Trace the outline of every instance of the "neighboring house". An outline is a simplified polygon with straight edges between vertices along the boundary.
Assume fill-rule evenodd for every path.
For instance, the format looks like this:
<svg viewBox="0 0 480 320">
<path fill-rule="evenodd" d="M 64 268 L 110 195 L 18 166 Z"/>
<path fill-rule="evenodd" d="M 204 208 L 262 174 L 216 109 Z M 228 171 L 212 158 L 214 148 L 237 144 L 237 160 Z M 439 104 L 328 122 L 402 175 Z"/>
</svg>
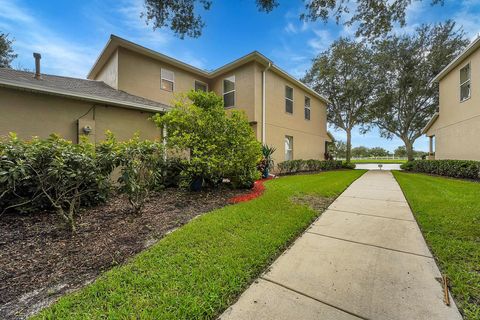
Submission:
<svg viewBox="0 0 480 320">
<path fill-rule="evenodd" d="M 443 159 L 480 160 L 480 36 L 469 45 L 469 46 L 432 80 L 439 83 L 439 109 L 423 130 L 430 139 L 430 158 Z"/>
<path fill-rule="evenodd" d="M 123 39 L 112 35 L 88 75 L 88 80 L 40 74 L 39 54 L 36 60 L 37 74 L 0 68 L 0 136 L 12 131 L 24 138 L 35 136 L 45 137 L 52 132 L 77 142 L 80 136 L 91 130 L 88 135 L 93 142 L 102 140 L 106 129 L 112 130 L 121 140 L 131 137 L 138 130 L 144 138 L 152 139 L 161 137 L 160 130 L 148 119 L 153 113 L 167 111 L 171 106 L 176 95 L 193 89 L 211 91 L 223 97 L 226 109 L 239 109 L 245 112 L 258 140 L 277 149 L 274 159 L 277 163 L 289 159 L 323 159 L 329 142 L 333 139 L 327 132 L 326 113 L 326 99 L 278 67 L 260 53 L 254 52 L 210 72 L 205 71 Z"/>
<path fill-rule="evenodd" d="M 210 72 L 205 71 L 118 37 L 112 35 L 88 75 L 89 79 L 102 81 L 116 89 L 170 106 L 176 94 L 194 89 L 199 90 L 212 91 L 223 97 L 226 109 L 239 109 L 245 111 L 258 140 L 266 144 L 276 147 L 277 151 L 274 155 L 274 160 L 278 162 L 290 159 L 323 159 L 326 149 L 326 144 L 332 140 L 327 132 L 326 113 L 327 100 L 316 92 L 285 72 L 260 53 L 254 52 Z"/>
<path fill-rule="evenodd" d="M 43 138 L 48 137 L 52 132 L 78 143 L 80 135 L 86 135 L 91 142 L 103 141 L 105 130 L 111 130 L 119 140 L 129 139 L 138 131 L 142 138 L 157 139 L 161 138 L 161 132 L 149 118 L 156 113 L 166 111 L 169 107 L 163 104 L 116 90 L 101 81 L 89 80 L 40 74 L 39 61 L 37 61 L 37 73 L 0 68 L 0 136 L 4 136 L 11 132 L 17 133 L 19 137 L 27 139 L 36 136 Z"/>
</svg>

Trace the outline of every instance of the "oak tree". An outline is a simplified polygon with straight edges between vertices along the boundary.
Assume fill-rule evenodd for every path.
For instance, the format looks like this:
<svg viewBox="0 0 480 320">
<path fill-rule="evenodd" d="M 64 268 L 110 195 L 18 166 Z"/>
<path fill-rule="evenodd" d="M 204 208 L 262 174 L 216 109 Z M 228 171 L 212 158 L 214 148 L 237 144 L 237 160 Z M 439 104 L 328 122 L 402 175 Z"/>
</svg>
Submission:
<svg viewBox="0 0 480 320">
<path fill-rule="evenodd" d="M 377 38 L 389 32 L 397 24 L 401 27 L 406 26 L 406 11 L 413 1 L 429 1 L 427 0 L 303 0 L 306 8 L 299 18 L 305 21 L 321 21 L 326 22 L 332 19 L 347 26 L 357 26 L 356 35 L 371 38 Z M 146 10 L 143 14 L 148 22 L 152 22 L 154 28 L 168 27 L 182 39 L 186 36 L 193 37 L 200 37 L 205 24 L 199 12 L 202 8 L 205 12 L 211 9 L 213 0 L 145 0 L 145 6 Z M 255 0 L 259 11 L 270 12 L 279 5 L 279 0 Z M 430 0 L 431 5 L 443 5 L 444 0 Z"/>
<path fill-rule="evenodd" d="M 331 102 L 327 104 L 327 121 L 337 129 L 346 131 L 346 160 L 350 162 L 351 154 L 351 134 L 354 127 L 366 124 L 369 120 L 369 114 L 368 109 L 371 104 L 373 98 L 372 93 L 375 87 L 375 66 L 371 63 L 372 55 L 371 49 L 364 44 L 345 38 L 341 38 L 334 42 L 328 50 L 320 54 L 314 61 L 312 66 L 305 76 L 303 80 L 306 84 L 310 85 L 314 90 L 322 94 Z"/>
<path fill-rule="evenodd" d="M 13 41 L 8 38 L 8 34 L 2 33 L 0 31 L 0 67 L 3 68 L 9 68 L 11 67 L 11 63 L 17 56 L 14 52 L 13 48 L 12 47 Z"/>
<path fill-rule="evenodd" d="M 413 144 L 422 134 L 422 130 L 436 110 L 438 105 L 438 84 L 430 82 L 448 63 L 454 59 L 468 43 L 462 29 L 457 27 L 453 21 L 433 25 L 424 25 L 416 29 L 414 34 L 392 35 L 374 44 L 375 55 L 374 62 L 378 69 L 374 106 L 369 109 L 372 120 L 371 125 L 377 126 L 380 130 L 380 136 L 387 138 L 398 137 L 404 142 L 408 159 L 412 161 L 414 157 Z"/>
</svg>

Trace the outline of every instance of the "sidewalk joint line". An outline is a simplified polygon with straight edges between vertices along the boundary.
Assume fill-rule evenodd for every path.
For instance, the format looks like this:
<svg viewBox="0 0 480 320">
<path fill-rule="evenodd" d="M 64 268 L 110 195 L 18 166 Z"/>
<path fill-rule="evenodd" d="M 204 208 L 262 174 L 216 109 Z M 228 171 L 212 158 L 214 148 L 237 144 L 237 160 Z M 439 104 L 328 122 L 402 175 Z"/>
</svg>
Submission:
<svg viewBox="0 0 480 320">
<path fill-rule="evenodd" d="M 308 233 L 316 235 L 330 238 L 342 241 L 350 242 L 353 243 L 363 245 L 374 247 L 386 250 L 393 251 L 401 253 L 413 255 L 431 259 L 434 257 L 421 254 L 409 252 L 401 250 L 390 248 L 385 247 L 377 245 L 360 242 L 352 240 L 344 239 L 332 236 L 330 236 L 307 230 L 306 233 Z"/>
<path fill-rule="evenodd" d="M 336 306 L 326 302 L 307 294 L 292 288 L 288 286 L 267 278 L 262 277 L 261 275 L 260 279 L 271 283 L 293 292 L 321 303 L 348 314 L 354 316 L 363 320 L 371 320 L 369 319 L 359 315 L 352 312 Z"/>
<path fill-rule="evenodd" d="M 342 197 L 346 197 L 358 199 L 373 200 L 381 201 L 392 202 L 406 203 L 406 201 L 402 200 L 395 200 L 381 199 L 369 198 L 353 196 L 343 195 L 339 195 Z M 346 192 L 348 190 L 347 188 Z"/>
<path fill-rule="evenodd" d="M 327 212 L 329 210 L 334 211 L 348 213 L 362 215 L 374 217 L 387 219 L 398 220 L 402 221 L 415 222 L 416 224 L 416 221 L 412 219 L 406 219 L 398 218 L 388 217 L 377 215 L 362 213 L 351 211 L 342 210 L 327 208 Z"/>
</svg>

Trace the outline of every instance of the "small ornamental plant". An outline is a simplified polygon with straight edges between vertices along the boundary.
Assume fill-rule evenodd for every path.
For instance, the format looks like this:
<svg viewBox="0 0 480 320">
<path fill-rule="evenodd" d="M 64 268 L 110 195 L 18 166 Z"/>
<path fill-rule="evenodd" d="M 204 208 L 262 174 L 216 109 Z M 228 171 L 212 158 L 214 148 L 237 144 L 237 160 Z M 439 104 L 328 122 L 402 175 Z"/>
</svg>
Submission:
<svg viewBox="0 0 480 320">
<path fill-rule="evenodd" d="M 196 190 L 205 184 L 215 187 L 219 185 L 224 179 L 228 179 L 234 188 L 245 188 L 252 187 L 254 181 L 260 177 L 256 167 L 262 157 L 261 144 L 257 141 L 244 112 L 237 110 L 226 111 L 223 106 L 223 99 L 212 92 L 192 91 L 184 95 L 180 95 L 172 110 L 162 115 L 158 114 L 153 117 L 154 122 L 161 128 L 166 128 L 167 134 L 166 139 L 168 148 L 188 152 L 189 158 L 182 163 L 181 186 Z"/>
<path fill-rule="evenodd" d="M 130 203 L 135 214 L 141 213 L 150 194 L 160 183 L 162 176 L 162 170 L 164 162 L 164 152 L 163 145 L 158 141 L 140 140 L 137 133 L 132 139 L 122 142 L 118 144 L 118 163 L 120 167 L 121 174 L 118 180 L 120 187 L 120 191 L 127 196 Z"/>
<path fill-rule="evenodd" d="M 0 143 L 0 204 L 4 212 L 8 210 L 23 212 L 31 212 L 43 210 L 51 210 L 56 213 L 71 231 L 76 231 L 75 218 L 79 213 L 82 205 L 95 204 L 105 199 L 108 194 L 109 188 L 107 176 L 109 172 L 100 169 L 98 165 L 94 146 L 86 141 L 76 144 L 52 134 L 48 139 L 41 139 L 35 138 L 30 141 L 20 140 L 15 134 L 11 134 L 8 138 Z"/>
<path fill-rule="evenodd" d="M 274 167 L 274 162 L 272 156 L 272 154 L 276 151 L 276 147 L 271 147 L 267 145 L 263 145 L 262 148 L 262 153 L 263 157 L 261 161 L 259 163 L 257 167 L 260 172 L 261 172 L 262 176 L 264 179 L 269 177 L 270 170 L 271 171 Z"/>
</svg>

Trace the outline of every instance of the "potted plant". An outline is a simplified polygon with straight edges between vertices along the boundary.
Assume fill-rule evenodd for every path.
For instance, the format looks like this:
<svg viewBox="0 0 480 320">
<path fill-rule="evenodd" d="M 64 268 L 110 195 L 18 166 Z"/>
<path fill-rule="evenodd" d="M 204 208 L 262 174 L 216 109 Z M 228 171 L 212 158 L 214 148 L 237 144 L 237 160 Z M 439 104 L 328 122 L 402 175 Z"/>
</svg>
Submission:
<svg viewBox="0 0 480 320">
<path fill-rule="evenodd" d="M 262 178 L 268 178 L 270 170 L 274 167 L 274 162 L 272 158 L 272 154 L 276 151 L 276 147 L 271 147 L 267 145 L 262 145 L 262 150 L 263 158 L 259 165 L 259 168 L 262 173 Z"/>
</svg>

